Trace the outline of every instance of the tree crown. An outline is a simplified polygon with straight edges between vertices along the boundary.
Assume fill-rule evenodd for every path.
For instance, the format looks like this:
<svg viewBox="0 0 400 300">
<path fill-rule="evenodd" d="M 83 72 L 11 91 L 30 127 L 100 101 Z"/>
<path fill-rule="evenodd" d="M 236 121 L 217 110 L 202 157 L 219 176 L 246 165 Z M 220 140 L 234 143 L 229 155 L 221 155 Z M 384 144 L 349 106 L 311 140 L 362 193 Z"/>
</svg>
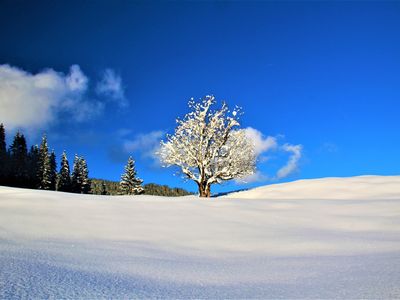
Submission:
<svg viewBox="0 0 400 300">
<path fill-rule="evenodd" d="M 224 102 L 220 108 L 213 110 L 210 108 L 216 103 L 215 96 L 206 96 L 199 102 L 189 101 L 189 106 L 191 110 L 183 119 L 176 119 L 177 126 L 173 135 L 167 135 L 167 140 L 161 142 L 161 147 L 159 153 L 161 160 L 165 166 L 170 166 L 174 165 L 180 167 L 182 172 L 186 178 L 193 180 L 200 186 L 208 187 L 212 184 L 236 178 L 242 178 L 254 173 L 256 157 L 255 158 L 254 146 L 240 127 L 239 118 L 241 114 L 241 108 L 236 106 L 233 111 L 229 111 L 228 106 Z"/>
</svg>

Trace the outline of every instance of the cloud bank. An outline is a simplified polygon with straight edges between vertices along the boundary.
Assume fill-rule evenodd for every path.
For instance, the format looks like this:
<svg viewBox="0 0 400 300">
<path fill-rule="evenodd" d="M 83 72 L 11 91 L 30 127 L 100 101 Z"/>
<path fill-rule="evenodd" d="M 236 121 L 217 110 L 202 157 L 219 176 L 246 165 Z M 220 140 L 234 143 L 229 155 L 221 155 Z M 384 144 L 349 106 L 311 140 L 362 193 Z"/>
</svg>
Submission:
<svg viewBox="0 0 400 300">
<path fill-rule="evenodd" d="M 88 95 L 90 79 L 84 74 L 79 65 L 72 65 L 67 74 L 62 73 L 49 68 L 35 74 L 23 70 L 6 64 L 0 66 L 0 122 L 3 122 L 8 130 L 21 129 L 32 131 L 44 128 L 51 123 L 54 122 L 64 114 L 67 114 L 69 119 L 75 121 L 83 121 L 97 115 L 102 112 L 105 104 L 104 99 L 89 99 Z M 108 88 L 113 90 L 112 94 L 116 97 L 118 94 L 118 87 Z M 120 77 L 118 77 L 119 83 L 113 85 L 118 85 L 122 86 Z M 112 79 L 107 79 L 109 84 L 112 85 Z M 113 74 L 109 69 L 108 73 Z"/>
</svg>

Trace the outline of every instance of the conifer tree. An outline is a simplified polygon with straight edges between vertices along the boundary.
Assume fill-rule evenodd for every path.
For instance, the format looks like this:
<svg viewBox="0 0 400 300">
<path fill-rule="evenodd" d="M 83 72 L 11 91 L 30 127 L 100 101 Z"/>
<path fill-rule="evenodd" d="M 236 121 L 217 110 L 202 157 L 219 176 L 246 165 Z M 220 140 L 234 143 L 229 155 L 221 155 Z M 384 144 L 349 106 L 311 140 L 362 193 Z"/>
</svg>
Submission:
<svg viewBox="0 0 400 300">
<path fill-rule="evenodd" d="M 74 158 L 74 159 L 72 175 L 71 176 L 71 191 L 75 193 L 80 193 L 81 189 L 81 183 L 80 164 L 80 159 L 76 154 Z"/>
<path fill-rule="evenodd" d="M 7 154 L 5 136 L 5 130 L 3 125 L 1 122 L 0 127 L 0 185 L 5 184 L 5 181 L 7 177 Z"/>
<path fill-rule="evenodd" d="M 81 170 L 82 182 L 81 193 L 86 194 L 90 193 L 91 187 L 91 183 L 89 177 L 89 173 L 86 160 L 82 157 L 81 158 Z"/>
<path fill-rule="evenodd" d="M 81 193 L 86 194 L 90 192 L 90 185 L 91 185 L 90 181 L 88 177 L 88 170 L 86 161 L 83 157 L 79 157 L 75 154 L 73 170 L 71 180 L 72 192 L 77 193 Z"/>
<path fill-rule="evenodd" d="M 28 176 L 27 169 L 28 156 L 27 149 L 26 141 L 24 135 L 19 132 L 17 132 L 11 145 L 9 151 L 10 158 L 9 167 L 9 174 L 10 180 L 9 184 L 13 186 L 23 187 L 27 187 Z"/>
<path fill-rule="evenodd" d="M 28 175 L 29 179 L 28 180 L 28 184 L 30 188 L 37 188 L 39 184 L 38 177 L 39 154 L 39 148 L 36 144 L 35 146 L 31 146 L 30 150 L 28 154 Z"/>
<path fill-rule="evenodd" d="M 120 187 L 120 194 L 127 195 L 135 195 L 140 194 L 144 192 L 144 190 L 142 186 L 143 180 L 140 180 L 142 179 L 136 177 L 135 163 L 131 156 L 129 158 L 127 164 L 125 167 L 125 173 L 121 176 Z"/>
<path fill-rule="evenodd" d="M 57 171 L 56 156 L 54 150 L 52 150 L 52 151 L 49 158 L 50 160 L 50 190 L 56 190 L 57 178 Z"/>
<path fill-rule="evenodd" d="M 1 123 L 0 126 L 0 154 L 6 153 L 6 146 L 5 135 L 5 131 L 3 123 Z"/>
<path fill-rule="evenodd" d="M 38 171 L 38 188 L 41 189 L 47 190 L 51 189 L 52 185 L 52 181 L 51 174 L 52 176 L 51 167 L 51 162 L 48 150 L 47 139 L 45 135 L 44 134 L 39 150 Z"/>
<path fill-rule="evenodd" d="M 67 157 L 65 150 L 62 154 L 61 161 L 58 184 L 57 189 L 58 191 L 71 192 L 71 179 L 69 163 Z"/>
</svg>

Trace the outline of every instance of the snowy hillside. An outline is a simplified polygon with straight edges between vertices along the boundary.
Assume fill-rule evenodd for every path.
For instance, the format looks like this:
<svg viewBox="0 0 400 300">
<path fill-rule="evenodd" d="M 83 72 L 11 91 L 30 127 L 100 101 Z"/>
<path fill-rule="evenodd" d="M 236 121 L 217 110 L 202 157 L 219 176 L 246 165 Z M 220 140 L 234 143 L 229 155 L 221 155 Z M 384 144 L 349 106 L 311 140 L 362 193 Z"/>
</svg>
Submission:
<svg viewBox="0 0 400 300">
<path fill-rule="evenodd" d="M 152 196 L 105 196 L 81 195 L 0 187 L 0 298 L 100 298 L 362 298 L 400 298 L 400 177 L 374 177 L 308 180 L 268 186 L 219 198 L 202 199 L 192 196 L 177 198 L 167 198 Z"/>
<path fill-rule="evenodd" d="M 292 182 L 279 184 L 273 184 L 242 192 L 232 193 L 225 197 L 234 198 L 261 199 L 342 199 L 398 199 L 400 194 L 400 176 L 358 176 L 354 177 L 324 178 L 316 179 L 300 180 Z"/>
</svg>

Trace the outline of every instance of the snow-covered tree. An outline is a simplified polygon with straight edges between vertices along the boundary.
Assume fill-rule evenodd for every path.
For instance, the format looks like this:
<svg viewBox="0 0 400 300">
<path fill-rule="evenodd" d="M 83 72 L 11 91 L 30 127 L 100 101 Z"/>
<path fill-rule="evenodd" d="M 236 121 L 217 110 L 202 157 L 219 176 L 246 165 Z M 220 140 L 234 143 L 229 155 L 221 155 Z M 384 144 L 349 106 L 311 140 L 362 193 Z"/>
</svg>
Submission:
<svg viewBox="0 0 400 300">
<path fill-rule="evenodd" d="M 89 173 L 87 164 L 86 160 L 82 157 L 81 158 L 81 166 L 82 182 L 82 186 L 81 190 L 83 194 L 87 194 L 90 192 L 91 188 L 91 182 L 89 178 Z"/>
<path fill-rule="evenodd" d="M 62 154 L 61 161 L 60 171 L 58 177 L 59 175 L 57 190 L 59 191 L 70 192 L 71 190 L 71 179 L 69 163 L 67 157 L 65 150 Z"/>
<path fill-rule="evenodd" d="M 90 180 L 88 176 L 88 169 L 86 161 L 83 157 L 78 157 L 80 156 L 75 155 L 73 170 L 72 174 L 71 179 L 72 192 L 86 194 L 90 192 L 90 188 L 91 184 Z"/>
<path fill-rule="evenodd" d="M 168 167 L 174 165 L 180 167 L 181 171 L 187 179 L 193 180 L 197 183 L 200 197 L 210 197 L 211 193 L 210 188 L 212 184 L 219 183 L 228 180 L 245 177 L 254 173 L 255 169 L 256 157 L 252 141 L 248 139 L 243 129 L 239 129 L 240 124 L 238 120 L 241 113 L 240 107 L 236 107 L 233 111 L 230 111 L 225 103 L 219 109 L 211 110 L 211 106 L 216 103 L 214 96 L 207 96 L 199 102 L 189 101 L 189 106 L 192 111 L 185 115 L 184 119 L 176 119 L 177 125 L 174 135 L 167 135 L 167 141 L 162 141 L 160 150 L 158 153 L 163 164 Z"/>
<path fill-rule="evenodd" d="M 71 191 L 75 193 L 80 193 L 81 191 L 81 181 L 82 183 L 80 168 L 80 157 L 77 155 L 75 155 L 74 160 L 73 166 L 73 170 L 71 176 Z"/>
<path fill-rule="evenodd" d="M 38 171 L 38 187 L 39 189 L 50 190 L 52 187 L 52 171 L 51 160 L 48 149 L 47 140 L 46 136 L 44 135 L 42 139 L 42 141 L 39 148 Z"/>
<path fill-rule="evenodd" d="M 143 182 L 140 178 L 136 177 L 137 173 L 135 167 L 135 163 L 131 156 L 129 158 L 127 164 L 125 167 L 125 173 L 121 175 L 120 188 L 120 193 L 124 195 L 135 195 L 140 194 L 144 192 L 144 189 L 142 185 Z"/>
</svg>

